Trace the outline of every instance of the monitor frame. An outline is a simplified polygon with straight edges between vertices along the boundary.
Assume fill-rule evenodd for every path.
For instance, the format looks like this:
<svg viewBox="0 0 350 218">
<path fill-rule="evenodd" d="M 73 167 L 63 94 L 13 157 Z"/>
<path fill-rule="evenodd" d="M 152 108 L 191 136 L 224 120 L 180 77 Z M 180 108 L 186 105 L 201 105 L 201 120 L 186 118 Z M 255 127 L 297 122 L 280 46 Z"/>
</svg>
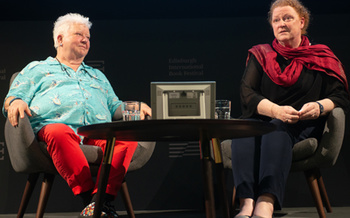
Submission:
<svg viewBox="0 0 350 218">
<path fill-rule="evenodd" d="M 216 81 L 172 81 L 170 82 L 151 82 L 151 97 L 152 119 L 215 119 L 215 111 L 216 89 Z M 192 92 L 198 95 L 199 109 L 199 115 L 173 115 L 169 114 L 169 93 L 182 92 Z"/>
</svg>

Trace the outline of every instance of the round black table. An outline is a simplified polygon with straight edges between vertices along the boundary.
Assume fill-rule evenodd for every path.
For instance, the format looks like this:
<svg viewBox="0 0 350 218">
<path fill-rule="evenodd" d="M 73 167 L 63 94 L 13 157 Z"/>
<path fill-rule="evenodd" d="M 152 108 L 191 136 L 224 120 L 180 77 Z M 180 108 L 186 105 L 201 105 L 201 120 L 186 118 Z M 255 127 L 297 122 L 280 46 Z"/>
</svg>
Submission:
<svg viewBox="0 0 350 218">
<path fill-rule="evenodd" d="M 116 121 L 107 123 L 95 124 L 78 128 L 78 134 L 89 138 L 98 139 L 106 139 L 107 142 L 101 169 L 96 203 L 94 217 L 100 217 L 101 211 L 101 198 L 105 191 L 109 174 L 109 170 L 113 152 L 115 140 L 128 141 L 199 141 L 201 148 L 201 155 L 203 170 L 203 175 L 206 215 L 208 217 L 216 217 L 215 212 L 214 193 L 212 173 L 211 145 L 213 149 L 213 157 L 219 182 L 219 190 L 221 201 L 223 205 L 223 217 L 229 217 L 229 208 L 225 192 L 225 186 L 223 178 L 223 169 L 221 157 L 221 151 L 219 139 L 227 139 L 247 137 L 262 135 L 275 130 L 275 126 L 270 123 L 253 120 L 248 120 L 232 119 L 228 120 L 206 119 L 170 119 L 166 120 L 150 120 L 128 121 Z"/>
</svg>

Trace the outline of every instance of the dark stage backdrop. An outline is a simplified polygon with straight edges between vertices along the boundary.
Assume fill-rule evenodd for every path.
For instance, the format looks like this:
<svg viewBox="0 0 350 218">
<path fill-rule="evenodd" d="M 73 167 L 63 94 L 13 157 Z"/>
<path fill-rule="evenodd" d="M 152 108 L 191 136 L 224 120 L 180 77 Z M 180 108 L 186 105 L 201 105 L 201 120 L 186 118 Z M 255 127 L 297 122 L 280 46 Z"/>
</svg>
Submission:
<svg viewBox="0 0 350 218">
<path fill-rule="evenodd" d="M 93 24 L 91 31 L 91 49 L 85 62 L 101 69 L 110 80 L 118 96 L 123 100 L 141 100 L 150 104 L 150 81 L 187 81 L 212 80 L 217 82 L 217 99 L 228 99 L 232 101 L 232 117 L 240 116 L 239 95 L 239 83 L 244 69 L 248 48 L 259 43 L 270 43 L 274 38 L 265 16 L 246 17 L 187 19 L 138 19 L 92 20 Z M 135 210 L 203 209 L 203 199 L 198 142 L 172 143 L 159 142 L 151 159 L 144 168 L 126 176 Z M 31 61 L 44 59 L 48 56 L 55 56 L 52 37 L 53 19 L 49 21 L 0 21 L 0 99 L 4 99 L 7 92 L 10 76 L 15 72 L 20 70 Z M 346 14 L 315 15 L 309 30 L 310 39 L 317 43 L 328 44 L 342 61 L 348 73 L 350 66 L 350 57 L 347 52 L 350 48 L 349 39 L 349 29 L 344 25 L 350 23 L 350 16 Z M 4 117 L 0 115 L 0 213 L 15 213 L 18 207 L 26 179 L 25 175 L 15 173 L 11 166 L 3 136 Z M 334 168 L 322 170 L 332 206 L 349 206 L 350 189 L 346 188 L 350 181 L 349 141 L 348 122 L 344 145 L 337 163 Z M 76 198 L 62 179 L 57 176 L 47 207 L 47 211 L 81 211 L 80 199 Z M 302 173 L 292 173 L 289 178 L 285 200 L 285 206 L 313 206 L 313 201 Z M 28 212 L 35 211 L 38 194 L 38 188 L 29 206 Z M 227 172 L 228 194 L 232 187 L 231 173 Z M 118 197 L 116 204 L 119 211 L 124 209 L 122 202 Z M 173 152 L 178 149 L 182 151 L 179 155 Z"/>
</svg>

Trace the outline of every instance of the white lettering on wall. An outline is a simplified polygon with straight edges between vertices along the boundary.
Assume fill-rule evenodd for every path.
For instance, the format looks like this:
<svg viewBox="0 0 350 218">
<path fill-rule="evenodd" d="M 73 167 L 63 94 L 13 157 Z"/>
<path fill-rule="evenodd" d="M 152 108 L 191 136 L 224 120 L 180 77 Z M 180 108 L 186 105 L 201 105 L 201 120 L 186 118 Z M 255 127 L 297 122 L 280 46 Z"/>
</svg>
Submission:
<svg viewBox="0 0 350 218">
<path fill-rule="evenodd" d="M 174 77 L 193 76 L 197 76 L 201 77 L 204 76 L 204 65 L 197 60 L 197 58 L 169 58 L 168 62 L 169 66 L 169 76 Z"/>
<path fill-rule="evenodd" d="M 0 69 L 0 80 L 6 80 L 6 69 L 4 68 L 5 69 Z"/>
<path fill-rule="evenodd" d="M 3 160 L 4 160 L 5 152 L 5 146 L 4 142 L 0 142 L 0 161 Z"/>
</svg>

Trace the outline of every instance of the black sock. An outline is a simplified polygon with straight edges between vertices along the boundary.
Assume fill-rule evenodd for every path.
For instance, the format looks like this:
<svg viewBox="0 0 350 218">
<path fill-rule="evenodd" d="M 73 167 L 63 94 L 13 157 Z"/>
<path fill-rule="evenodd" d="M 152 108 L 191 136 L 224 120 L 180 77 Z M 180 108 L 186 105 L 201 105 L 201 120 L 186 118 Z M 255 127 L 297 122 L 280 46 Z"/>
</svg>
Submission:
<svg viewBox="0 0 350 218">
<path fill-rule="evenodd" d="M 115 196 L 111 195 L 106 193 L 103 200 L 101 201 L 104 202 L 109 201 L 113 201 L 115 198 Z M 96 202 L 96 194 L 94 194 L 91 200 L 91 202 Z"/>
<path fill-rule="evenodd" d="M 92 190 L 91 190 L 84 192 L 78 195 L 79 196 L 81 197 L 83 202 L 84 206 L 86 206 L 91 202 L 92 196 L 91 197 Z"/>
<path fill-rule="evenodd" d="M 104 200 L 107 201 L 111 202 L 112 201 L 115 199 L 115 196 L 109 194 L 105 194 L 105 196 Z"/>
</svg>

